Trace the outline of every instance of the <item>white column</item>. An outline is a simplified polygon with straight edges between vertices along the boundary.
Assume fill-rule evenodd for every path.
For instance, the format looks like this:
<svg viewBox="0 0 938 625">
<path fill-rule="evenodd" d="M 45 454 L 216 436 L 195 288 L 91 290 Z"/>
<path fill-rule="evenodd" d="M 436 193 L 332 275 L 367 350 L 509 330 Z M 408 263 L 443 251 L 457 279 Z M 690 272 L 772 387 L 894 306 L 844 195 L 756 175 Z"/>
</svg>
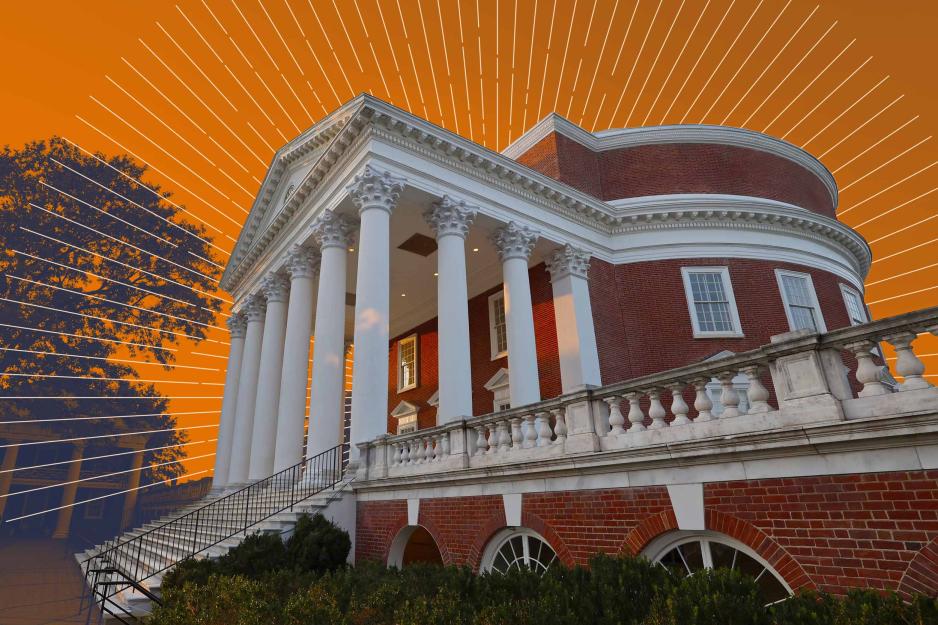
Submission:
<svg viewBox="0 0 938 625">
<path fill-rule="evenodd" d="M 547 266 L 551 276 L 554 311 L 558 342 L 562 392 L 569 393 L 586 388 L 602 386 L 588 283 L 589 253 L 567 245 L 552 253 L 547 260 Z"/>
<path fill-rule="evenodd" d="M 308 431 L 306 457 L 310 458 L 339 445 L 344 411 L 345 367 L 345 334 L 347 267 L 347 249 L 351 243 L 355 224 L 350 218 L 328 211 L 319 216 L 310 229 L 320 247 L 321 255 L 314 334 L 312 377 L 310 395 L 310 417 Z M 302 436 L 299 436 L 295 444 L 302 446 Z"/>
<path fill-rule="evenodd" d="M 236 415 L 227 486 L 232 487 L 244 485 L 248 481 L 254 416 L 264 323 L 266 308 L 266 302 L 260 294 L 250 296 L 243 311 L 247 319 L 247 326 L 240 372 L 236 405 Z"/>
<path fill-rule="evenodd" d="M 438 425 L 472 416 L 472 387 L 469 339 L 468 298 L 465 250 L 465 238 L 477 211 L 462 201 L 445 196 L 423 215 L 436 234 L 438 271 L 438 312 L 439 404 L 437 412 Z"/>
<path fill-rule="evenodd" d="M 53 539 L 63 539 L 69 537 L 70 527 L 78 486 L 77 482 L 80 478 L 81 467 L 85 442 L 79 441 L 74 443 L 72 455 L 66 477 L 55 529 L 52 536 Z"/>
<path fill-rule="evenodd" d="M 512 408 L 540 401 L 539 380 L 532 305 L 528 269 L 528 259 L 539 234 L 530 228 L 510 222 L 493 232 L 492 240 L 501 258 L 503 266 L 504 294 L 508 349 L 508 366 L 510 378 L 510 399 Z"/>
<path fill-rule="evenodd" d="M 367 165 L 364 171 L 356 176 L 348 191 L 360 214 L 360 231 L 354 331 L 354 347 L 350 461 L 357 465 L 359 454 L 357 445 L 387 432 L 388 384 L 390 250 L 389 245 L 390 216 L 405 181 Z"/>
<path fill-rule="evenodd" d="M 320 258 L 318 250 L 309 246 L 297 245 L 291 249 L 287 265 L 291 279 L 285 342 L 284 346 L 273 472 L 277 473 L 301 461 L 309 361 L 309 341 L 311 333 L 314 292 L 313 282 L 319 270 Z"/>
<path fill-rule="evenodd" d="M 228 482 L 230 464 L 236 416 L 236 405 L 240 371 L 244 348 L 247 319 L 242 313 L 236 312 L 231 315 L 227 321 L 230 337 L 230 345 L 225 380 L 224 393 L 216 451 L 215 466 L 213 480 L 213 490 L 218 491 L 224 488 Z"/>
<path fill-rule="evenodd" d="M 265 319 L 257 386 L 248 480 L 255 481 L 270 476 L 273 472 L 279 404 L 279 395 L 283 362 L 288 299 L 290 283 L 288 277 L 278 273 L 270 273 L 264 278 L 261 288 L 267 300 L 267 307 Z"/>
</svg>

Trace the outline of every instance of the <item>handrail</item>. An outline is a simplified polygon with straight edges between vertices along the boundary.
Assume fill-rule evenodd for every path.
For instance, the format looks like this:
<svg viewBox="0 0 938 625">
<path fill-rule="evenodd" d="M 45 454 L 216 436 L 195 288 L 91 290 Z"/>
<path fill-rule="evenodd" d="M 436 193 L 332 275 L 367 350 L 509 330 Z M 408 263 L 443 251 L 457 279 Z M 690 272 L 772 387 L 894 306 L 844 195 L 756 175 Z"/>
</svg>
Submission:
<svg viewBox="0 0 938 625">
<path fill-rule="evenodd" d="M 142 588 L 141 583 L 187 559 L 199 554 L 277 514 L 339 483 L 342 479 L 343 469 L 342 453 L 345 446 L 339 445 L 270 476 L 215 499 L 196 509 L 125 540 L 106 543 L 104 548 L 81 563 L 85 579 L 91 587 L 92 602 L 100 601 L 103 610 L 107 610 L 107 603 L 118 605 L 111 598 L 128 588 Z M 111 579 L 116 575 L 125 581 Z"/>
</svg>

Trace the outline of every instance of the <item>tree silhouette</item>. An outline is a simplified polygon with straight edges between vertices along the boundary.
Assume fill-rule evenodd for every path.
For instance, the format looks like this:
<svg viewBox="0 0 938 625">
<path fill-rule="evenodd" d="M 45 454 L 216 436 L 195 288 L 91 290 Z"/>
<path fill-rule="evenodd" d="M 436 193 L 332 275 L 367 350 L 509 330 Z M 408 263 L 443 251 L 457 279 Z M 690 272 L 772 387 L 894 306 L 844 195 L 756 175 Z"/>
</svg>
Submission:
<svg viewBox="0 0 938 625">
<path fill-rule="evenodd" d="M 129 364 L 113 360 L 147 360 L 171 366 L 176 357 L 169 347 L 183 339 L 203 340 L 223 302 L 215 293 L 220 270 L 207 230 L 184 219 L 183 209 L 156 185 L 139 183 L 146 170 L 126 156 L 89 155 L 63 139 L 55 138 L 0 152 L 0 236 L 5 251 L 0 259 L 0 324 L 0 421 L 31 419 L 71 419 L 54 424 L 54 432 L 64 438 L 173 428 L 175 418 L 163 415 L 169 402 Z M 147 447 L 174 446 L 186 441 L 180 432 L 152 434 Z M 146 454 L 145 465 L 179 459 L 183 452 L 176 446 Z M 182 470 L 177 463 L 145 471 L 143 482 L 177 476 Z M 137 414 L 153 414 L 158 416 L 121 419 L 93 418 Z M 81 398 L 97 396 L 133 398 L 121 401 Z M 27 397 L 67 397 L 71 399 L 31 399 Z M 148 376 L 160 367 L 146 366 Z"/>
</svg>

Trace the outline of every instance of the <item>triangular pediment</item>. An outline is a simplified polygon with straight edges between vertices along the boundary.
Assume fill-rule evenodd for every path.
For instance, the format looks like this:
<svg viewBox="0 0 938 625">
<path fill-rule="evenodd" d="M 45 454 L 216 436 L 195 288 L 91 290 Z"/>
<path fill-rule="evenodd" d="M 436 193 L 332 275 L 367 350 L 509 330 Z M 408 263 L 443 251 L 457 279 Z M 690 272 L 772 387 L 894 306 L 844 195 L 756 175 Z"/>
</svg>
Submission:
<svg viewBox="0 0 938 625">
<path fill-rule="evenodd" d="M 483 385 L 485 389 L 491 391 L 508 386 L 509 384 L 509 373 L 508 369 L 503 367 Z"/>
<path fill-rule="evenodd" d="M 391 417 L 398 418 L 415 414 L 419 411 L 418 406 L 410 402 L 405 401 L 401 401 L 397 406 L 390 414 Z"/>
<path fill-rule="evenodd" d="M 436 390 L 427 401 L 428 404 L 433 407 L 437 407 L 439 404 L 439 390 Z"/>
</svg>

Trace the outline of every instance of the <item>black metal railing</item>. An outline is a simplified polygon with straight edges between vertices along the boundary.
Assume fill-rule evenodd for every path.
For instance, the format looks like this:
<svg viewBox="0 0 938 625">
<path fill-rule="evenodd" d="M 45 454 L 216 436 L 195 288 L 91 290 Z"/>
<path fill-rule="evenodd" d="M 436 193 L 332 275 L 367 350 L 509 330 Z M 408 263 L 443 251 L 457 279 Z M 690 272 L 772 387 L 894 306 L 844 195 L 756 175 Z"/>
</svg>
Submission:
<svg viewBox="0 0 938 625">
<path fill-rule="evenodd" d="M 124 622 L 113 610 L 119 610 L 130 619 L 131 613 L 114 600 L 115 595 L 129 588 L 137 589 L 150 600 L 159 599 L 143 586 L 143 582 L 183 561 L 241 533 L 246 534 L 251 527 L 339 483 L 345 466 L 343 459 L 344 445 L 340 445 L 231 493 L 218 498 L 181 516 L 123 540 L 119 538 L 104 544 L 102 549 L 81 563 L 83 575 L 91 591 L 90 615 L 96 603 L 105 612 Z"/>
</svg>

